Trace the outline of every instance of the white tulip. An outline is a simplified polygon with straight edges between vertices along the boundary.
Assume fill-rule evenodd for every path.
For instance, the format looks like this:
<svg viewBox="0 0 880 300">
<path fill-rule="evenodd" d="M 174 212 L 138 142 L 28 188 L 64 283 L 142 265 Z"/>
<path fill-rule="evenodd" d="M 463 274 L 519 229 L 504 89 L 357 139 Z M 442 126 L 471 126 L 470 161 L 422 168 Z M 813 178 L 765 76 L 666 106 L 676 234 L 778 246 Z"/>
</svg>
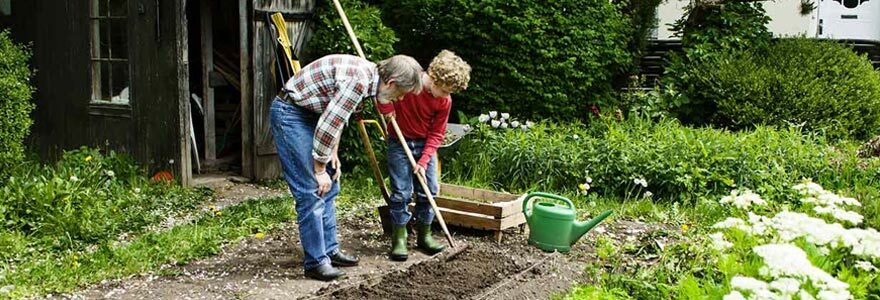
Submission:
<svg viewBox="0 0 880 300">
<path fill-rule="evenodd" d="M 481 114 L 478 119 L 480 123 L 484 123 L 489 121 L 491 119 L 489 115 L 485 114 Z"/>
<path fill-rule="evenodd" d="M 490 111 L 489 114 L 490 117 L 494 119 L 495 118 L 498 116 L 498 112 L 496 111 Z"/>
<path fill-rule="evenodd" d="M 491 122 L 491 126 L 494 128 L 497 128 L 501 125 L 501 121 L 497 120 L 492 120 Z"/>
</svg>

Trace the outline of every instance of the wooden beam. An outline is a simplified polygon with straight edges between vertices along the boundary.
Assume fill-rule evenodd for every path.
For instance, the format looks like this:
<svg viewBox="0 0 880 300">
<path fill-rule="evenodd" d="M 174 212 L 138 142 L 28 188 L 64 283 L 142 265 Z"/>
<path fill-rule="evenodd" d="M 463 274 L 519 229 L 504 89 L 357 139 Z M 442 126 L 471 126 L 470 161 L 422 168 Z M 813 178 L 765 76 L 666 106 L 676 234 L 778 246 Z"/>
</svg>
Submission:
<svg viewBox="0 0 880 300">
<path fill-rule="evenodd" d="M 440 195 L 435 198 L 436 203 L 439 207 L 462 211 L 477 213 L 499 218 L 502 217 L 502 212 L 503 208 L 492 204 L 481 203 L 462 199 L 452 198 L 442 195 Z"/>
<path fill-rule="evenodd" d="M 489 217 L 482 215 L 471 213 L 456 211 L 440 208 L 440 212 L 445 220 L 449 225 L 486 230 L 499 230 L 502 223 L 502 220 Z"/>
<path fill-rule="evenodd" d="M 253 158 L 254 145 L 253 141 L 252 106 L 251 99 L 253 91 L 251 86 L 250 69 L 250 60 L 251 62 L 249 43 L 250 38 L 249 31 L 249 20 L 248 2 L 251 0 L 239 0 L 240 49 L 241 103 L 242 133 L 242 166 L 243 176 L 249 178 L 254 178 L 253 162 Z"/>
<path fill-rule="evenodd" d="M 173 5 L 175 22 L 175 34 L 173 43 L 178 60 L 177 67 L 179 122 L 178 126 L 179 130 L 178 143 L 180 151 L 179 156 L 179 168 L 181 184 L 185 186 L 191 186 L 192 182 L 192 173 L 190 131 L 189 127 L 190 115 L 189 70 L 189 63 L 187 55 L 188 51 L 188 33 L 184 0 L 177 0 Z M 155 8 L 161 10 L 161 7 Z"/>
<path fill-rule="evenodd" d="M 504 202 L 503 205 L 501 203 L 497 204 L 502 207 L 501 217 L 508 217 L 517 214 L 522 214 L 522 206 L 523 198 L 518 197 L 517 199 L 509 202 Z"/>
<path fill-rule="evenodd" d="M 214 70 L 213 31 L 213 17 L 211 5 L 212 0 L 200 0 L 201 40 L 202 70 L 202 77 L 203 93 L 202 97 L 203 101 L 202 105 L 204 110 L 204 140 L 205 160 L 216 160 L 216 133 L 215 110 L 214 99 L 215 101 L 214 89 L 210 84 L 210 74 Z"/>
<path fill-rule="evenodd" d="M 505 202 L 514 200 L 519 197 L 516 195 L 485 190 L 443 183 L 440 188 L 441 194 L 448 195 L 457 198 L 479 200 L 490 203 Z"/>
</svg>

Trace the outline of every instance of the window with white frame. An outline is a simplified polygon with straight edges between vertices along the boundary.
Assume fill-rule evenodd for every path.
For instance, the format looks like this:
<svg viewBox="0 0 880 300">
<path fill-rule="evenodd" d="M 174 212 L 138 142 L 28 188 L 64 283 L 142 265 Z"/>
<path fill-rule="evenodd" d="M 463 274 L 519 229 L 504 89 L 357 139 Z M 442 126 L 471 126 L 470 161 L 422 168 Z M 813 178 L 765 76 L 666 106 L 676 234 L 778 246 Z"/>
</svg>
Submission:
<svg viewBox="0 0 880 300">
<path fill-rule="evenodd" d="M 91 52 L 92 102 L 102 104 L 115 104 L 126 105 L 130 103 L 130 83 L 128 53 L 128 0 L 90 0 L 91 12 Z"/>
</svg>

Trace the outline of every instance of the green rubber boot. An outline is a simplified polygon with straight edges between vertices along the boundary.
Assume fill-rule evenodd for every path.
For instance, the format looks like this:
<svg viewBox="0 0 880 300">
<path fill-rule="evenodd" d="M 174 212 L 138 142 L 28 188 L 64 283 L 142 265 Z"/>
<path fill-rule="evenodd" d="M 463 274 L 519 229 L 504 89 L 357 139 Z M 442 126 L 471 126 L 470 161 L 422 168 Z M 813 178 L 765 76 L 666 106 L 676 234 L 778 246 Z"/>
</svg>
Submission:
<svg viewBox="0 0 880 300">
<path fill-rule="evenodd" d="M 416 224 L 417 238 L 417 247 L 428 254 L 431 255 L 441 252 L 445 249 L 445 245 L 438 242 L 433 239 L 431 231 L 431 224 Z"/>
<path fill-rule="evenodd" d="M 390 255 L 391 259 L 395 261 L 406 261 L 408 257 L 407 242 L 407 230 L 405 225 L 393 225 L 392 240 L 392 247 Z"/>
</svg>

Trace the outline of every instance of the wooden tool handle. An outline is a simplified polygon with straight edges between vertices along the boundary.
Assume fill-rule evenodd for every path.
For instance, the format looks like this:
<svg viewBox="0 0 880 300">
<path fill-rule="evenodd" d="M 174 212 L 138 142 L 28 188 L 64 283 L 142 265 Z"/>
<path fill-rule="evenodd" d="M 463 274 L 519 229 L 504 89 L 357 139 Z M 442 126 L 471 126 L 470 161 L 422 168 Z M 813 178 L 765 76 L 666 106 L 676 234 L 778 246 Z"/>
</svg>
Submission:
<svg viewBox="0 0 880 300">
<path fill-rule="evenodd" d="M 426 182 L 426 178 L 420 173 L 416 173 L 422 188 L 422 189 L 430 203 L 449 243 L 451 248 L 456 248 L 455 242 L 450 234 L 440 211 Z M 414 170 L 418 166 L 413 156 L 397 123 L 395 117 L 389 118 L 393 128 Z"/>
</svg>

